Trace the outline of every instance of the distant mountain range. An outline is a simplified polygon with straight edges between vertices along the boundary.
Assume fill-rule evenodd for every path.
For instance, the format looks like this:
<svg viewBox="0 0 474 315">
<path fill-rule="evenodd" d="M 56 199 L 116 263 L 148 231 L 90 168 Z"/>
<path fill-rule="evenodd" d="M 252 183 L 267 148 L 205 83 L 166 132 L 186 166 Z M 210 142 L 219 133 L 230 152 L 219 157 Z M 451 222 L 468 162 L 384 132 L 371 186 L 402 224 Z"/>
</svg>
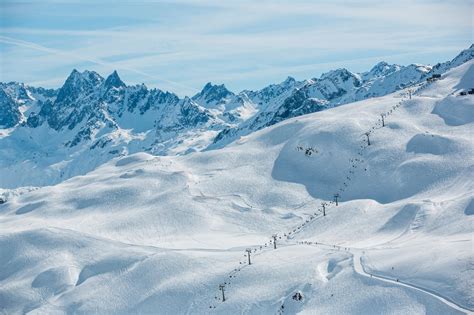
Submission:
<svg viewBox="0 0 474 315">
<path fill-rule="evenodd" d="M 354 74 L 346 69 L 338 69 L 308 80 L 298 81 L 290 77 L 278 84 L 273 84 L 256 91 L 245 90 L 235 94 L 222 85 L 206 84 L 201 92 L 192 97 L 180 98 L 173 93 L 148 88 L 144 85 L 126 85 L 115 71 L 106 78 L 93 71 L 80 72 L 74 69 L 60 89 L 46 89 L 13 82 L 0 84 L 0 187 L 9 188 L 27 185 L 39 186 L 53 184 L 76 175 L 84 174 L 114 157 L 142 151 L 158 155 L 174 155 L 222 147 L 243 136 L 286 119 L 369 98 L 385 95 L 418 83 L 435 74 L 442 73 L 469 60 L 474 57 L 474 44 L 450 61 L 431 66 L 415 64 L 404 66 L 380 62 L 367 72 Z"/>
</svg>

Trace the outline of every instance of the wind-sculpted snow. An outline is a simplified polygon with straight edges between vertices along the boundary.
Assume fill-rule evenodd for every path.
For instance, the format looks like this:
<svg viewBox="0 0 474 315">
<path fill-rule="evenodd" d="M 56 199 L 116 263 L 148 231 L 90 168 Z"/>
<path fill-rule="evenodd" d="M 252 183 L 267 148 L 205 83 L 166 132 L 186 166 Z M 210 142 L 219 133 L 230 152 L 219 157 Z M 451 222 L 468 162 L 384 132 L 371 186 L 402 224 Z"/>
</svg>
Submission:
<svg viewBox="0 0 474 315">
<path fill-rule="evenodd" d="M 397 232 L 401 234 L 405 232 L 410 226 L 414 221 L 420 209 L 420 206 L 416 204 L 408 204 L 403 207 L 392 217 L 378 230 L 378 232 L 395 233 Z"/>
<path fill-rule="evenodd" d="M 468 124 L 474 122 L 474 110 L 473 106 L 469 96 L 462 96 L 457 98 L 449 97 L 440 101 L 433 109 L 433 114 L 440 116 L 444 120 L 447 125 L 458 126 Z"/>
<path fill-rule="evenodd" d="M 433 134 L 418 134 L 411 138 L 407 144 L 407 151 L 417 153 L 424 153 L 436 155 L 448 154 L 452 152 L 456 152 L 463 147 L 465 147 L 465 145 L 456 140 L 441 136 Z"/>
<path fill-rule="evenodd" d="M 56 185 L 33 189 L 0 191 L 6 202 L 0 205 L 0 304 L 4 313 L 87 313 L 116 314 L 145 313 L 173 314 L 244 313 L 253 314 L 322 313 L 351 314 L 457 314 L 474 308 L 472 297 L 472 235 L 473 163 L 472 122 L 453 126 L 432 112 L 440 102 L 449 102 L 455 108 L 460 101 L 467 107 L 474 105 L 472 96 L 458 96 L 460 89 L 470 89 L 470 83 L 463 79 L 472 75 L 474 60 L 449 71 L 434 83 L 417 85 L 411 99 L 407 90 L 287 120 L 243 137 L 222 149 L 191 153 L 187 155 L 158 157 L 145 152 L 115 158 L 83 176 L 75 176 Z M 389 282 L 358 273 L 360 262 L 368 273 L 394 280 Z M 224 284 L 226 301 L 222 301 L 219 284 Z M 356 249 L 363 262 L 354 261 Z M 333 200 L 335 192 L 339 192 L 337 207 Z M 445 303 L 443 299 L 455 303 L 457 309 Z M 322 202 L 328 203 L 323 215 Z M 370 146 L 365 134 L 369 130 Z"/>
</svg>

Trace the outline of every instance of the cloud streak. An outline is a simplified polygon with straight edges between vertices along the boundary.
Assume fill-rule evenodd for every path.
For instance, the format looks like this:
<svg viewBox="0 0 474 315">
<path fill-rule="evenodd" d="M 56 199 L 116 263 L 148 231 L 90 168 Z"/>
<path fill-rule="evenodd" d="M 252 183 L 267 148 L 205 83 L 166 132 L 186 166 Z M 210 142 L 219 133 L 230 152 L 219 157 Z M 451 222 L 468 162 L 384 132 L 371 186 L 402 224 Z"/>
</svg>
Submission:
<svg viewBox="0 0 474 315">
<path fill-rule="evenodd" d="M 301 79 L 315 76 L 331 67 L 351 66 L 353 71 L 363 71 L 382 58 L 389 62 L 406 63 L 416 62 L 431 63 L 448 59 L 472 42 L 472 18 L 469 13 L 472 6 L 468 1 L 443 2 L 434 0 L 389 2 L 385 3 L 371 0 L 355 1 L 230 1 L 192 0 L 162 1 L 144 0 L 132 3 L 127 1 L 84 2 L 54 1 L 55 12 L 48 11 L 52 2 L 46 0 L 35 2 L 29 15 L 28 5 L 21 7 L 22 17 L 14 18 L 19 10 L 12 2 L 4 11 L 12 16 L 0 24 L 0 50 L 3 54 L 1 80 L 18 80 L 43 81 L 63 75 L 72 68 L 88 67 L 98 71 L 123 70 L 122 76 L 129 82 L 143 81 L 150 85 L 168 89 L 182 95 L 195 93 L 197 87 L 209 81 L 223 82 L 235 90 L 253 88 L 279 81 L 288 75 L 297 76 Z M 63 23 L 69 16 L 79 23 Z M 105 16 L 96 12 L 109 12 Z M 85 11 L 78 10 L 82 5 Z"/>
<path fill-rule="evenodd" d="M 30 42 L 0 35 L 0 42 L 7 44 L 18 46 L 35 50 L 56 55 L 68 57 L 79 60 L 88 62 L 106 67 L 110 70 L 125 70 L 139 75 L 147 78 L 167 83 L 180 88 L 184 88 L 190 90 L 198 91 L 198 89 L 181 83 L 161 78 L 155 76 L 139 70 L 129 67 L 127 67 L 113 63 L 104 61 L 100 59 L 93 58 L 78 54 L 60 50 L 56 49 L 49 48 L 41 45 Z"/>
</svg>

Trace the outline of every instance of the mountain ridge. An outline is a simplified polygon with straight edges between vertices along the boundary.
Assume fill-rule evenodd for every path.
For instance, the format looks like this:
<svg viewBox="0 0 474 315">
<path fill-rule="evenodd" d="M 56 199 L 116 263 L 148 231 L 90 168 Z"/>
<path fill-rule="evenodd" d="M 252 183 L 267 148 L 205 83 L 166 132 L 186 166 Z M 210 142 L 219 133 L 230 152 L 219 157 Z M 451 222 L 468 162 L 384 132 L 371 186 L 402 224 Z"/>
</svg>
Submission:
<svg viewBox="0 0 474 315">
<path fill-rule="evenodd" d="M 43 185 L 54 184 L 72 176 L 83 174 L 114 157 L 142 151 L 157 155 L 180 155 L 192 152 L 221 148 L 241 137 L 290 118 L 316 112 L 368 98 L 382 96 L 424 81 L 431 75 L 448 69 L 474 58 L 474 45 L 451 60 L 432 67 L 414 64 L 406 66 L 392 65 L 382 61 L 378 63 L 367 72 L 355 73 L 343 68 L 327 72 L 316 78 L 298 81 L 291 77 L 278 84 L 272 84 L 257 91 L 247 90 L 236 93 L 229 90 L 222 84 L 207 83 L 200 92 L 191 97 L 180 98 L 174 93 L 154 88 L 150 89 L 143 84 L 135 85 L 124 84 L 116 70 L 105 78 L 93 71 L 73 69 L 62 87 L 58 89 L 47 89 L 31 87 L 20 83 L 0 83 L 0 114 L 2 127 L 0 134 L 0 158 L 2 162 L 0 169 L 18 180 L 12 182 L 0 179 L 0 187 L 16 187 L 24 185 Z M 48 169 L 47 175 L 39 174 L 33 182 L 20 174 L 23 170 L 33 171 L 39 168 Z"/>
</svg>

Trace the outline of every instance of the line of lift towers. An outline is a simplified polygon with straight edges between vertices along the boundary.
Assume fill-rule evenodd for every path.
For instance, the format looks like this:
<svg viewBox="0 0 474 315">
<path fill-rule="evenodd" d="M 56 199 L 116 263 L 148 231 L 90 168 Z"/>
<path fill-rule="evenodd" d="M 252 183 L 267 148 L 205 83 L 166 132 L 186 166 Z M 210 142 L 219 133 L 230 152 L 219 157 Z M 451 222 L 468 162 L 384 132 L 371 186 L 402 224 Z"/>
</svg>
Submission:
<svg viewBox="0 0 474 315">
<path fill-rule="evenodd" d="M 219 285 L 219 289 L 222 293 L 222 302 L 224 302 L 226 301 L 225 296 L 225 283 Z M 251 265 L 251 255 L 252 249 L 247 247 L 245 251 L 246 253 L 245 257 L 246 255 L 248 258 L 248 265 Z M 278 235 L 277 234 L 273 234 L 272 236 L 273 240 L 273 248 L 276 249 L 277 249 L 277 239 Z"/>
<path fill-rule="evenodd" d="M 380 114 L 381 117 L 380 122 L 382 123 L 382 127 L 385 127 L 385 118 L 390 114 L 391 114 L 394 109 L 391 109 L 389 112 Z M 251 265 L 251 255 L 252 249 L 247 247 L 245 251 L 246 253 L 244 256 L 248 257 L 248 265 Z M 222 301 L 224 302 L 226 301 L 225 296 L 225 283 L 219 285 L 219 289 L 222 293 Z M 278 234 L 272 234 L 273 242 L 273 248 L 277 250 L 277 240 Z M 329 204 L 324 201 L 321 205 L 323 216 L 326 216 L 326 208 Z M 371 132 L 369 131 L 363 134 L 367 137 L 367 145 L 371 146 L 370 137 Z M 334 199 L 335 206 L 338 206 L 338 200 L 341 196 L 337 193 L 333 195 Z M 414 91 L 412 89 L 408 89 L 408 97 L 411 101 L 412 95 Z M 262 246 L 259 247 L 262 249 Z"/>
<path fill-rule="evenodd" d="M 219 290 L 221 291 L 222 295 L 222 302 L 226 302 L 225 293 L 225 287 L 226 283 L 224 283 L 219 285 Z M 245 255 L 248 259 L 248 265 L 252 265 L 251 257 L 252 249 L 250 248 L 246 248 L 245 250 L 246 254 Z M 272 235 L 273 243 L 273 248 L 277 250 L 277 242 L 278 234 L 274 234 Z M 323 202 L 324 203 L 321 203 L 323 214 L 323 216 L 326 216 L 326 209 L 327 203 Z M 338 198 L 341 196 L 338 194 L 334 194 L 334 201 L 336 206 L 338 206 Z M 272 241 L 269 242 L 272 243 Z"/>
</svg>

